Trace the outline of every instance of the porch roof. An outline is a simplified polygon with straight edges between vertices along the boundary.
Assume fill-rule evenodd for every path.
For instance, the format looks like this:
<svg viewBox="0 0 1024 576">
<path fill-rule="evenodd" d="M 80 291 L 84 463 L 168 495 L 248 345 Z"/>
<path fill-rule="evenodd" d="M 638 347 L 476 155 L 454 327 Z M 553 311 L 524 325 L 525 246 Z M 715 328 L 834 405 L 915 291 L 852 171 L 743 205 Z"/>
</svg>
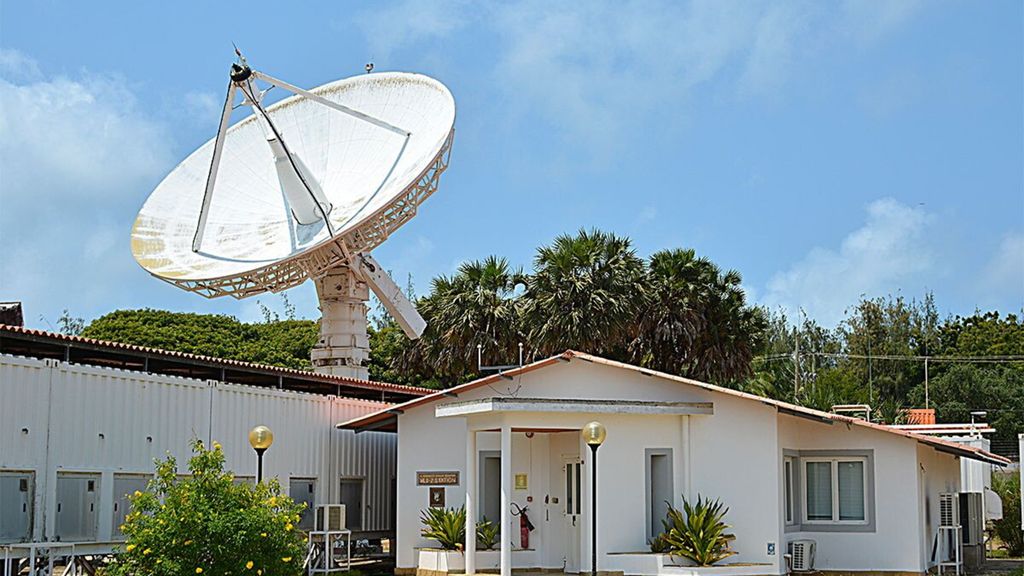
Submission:
<svg viewBox="0 0 1024 576">
<path fill-rule="evenodd" d="M 630 401 L 620 400 L 553 399 L 545 398 L 491 397 L 482 399 L 448 403 L 439 405 L 435 409 L 435 416 L 440 417 L 462 417 L 475 414 L 502 412 L 566 413 L 661 415 L 713 415 L 713 403 L 707 402 Z"/>
</svg>

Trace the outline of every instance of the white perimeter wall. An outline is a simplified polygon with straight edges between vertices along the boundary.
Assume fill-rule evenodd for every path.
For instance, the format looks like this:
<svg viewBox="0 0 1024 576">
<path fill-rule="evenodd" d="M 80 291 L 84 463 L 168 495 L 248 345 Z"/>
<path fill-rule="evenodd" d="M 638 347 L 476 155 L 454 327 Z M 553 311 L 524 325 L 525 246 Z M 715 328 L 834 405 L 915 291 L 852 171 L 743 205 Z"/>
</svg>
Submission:
<svg viewBox="0 0 1024 576">
<path fill-rule="evenodd" d="M 186 473 L 192 438 L 221 442 L 229 468 L 238 476 L 256 477 L 256 457 L 247 440 L 248 431 L 257 424 L 268 425 L 275 433 L 274 444 L 264 456 L 264 477 L 278 477 L 286 494 L 289 478 L 316 478 L 316 502 L 333 503 L 340 498 L 340 477 L 365 478 L 364 529 L 391 530 L 392 484 L 395 473 L 396 437 L 392 434 L 371 432 L 359 434 L 336 430 L 334 424 L 383 408 L 382 403 L 72 364 L 47 360 L 0 355 L 0 469 L 35 472 L 35 506 L 33 538 L 39 540 L 53 533 L 56 476 L 60 472 L 100 472 L 98 541 L 111 540 L 114 474 L 153 474 L 153 458 L 163 458 L 168 451 L 177 458 L 180 473 Z"/>
</svg>

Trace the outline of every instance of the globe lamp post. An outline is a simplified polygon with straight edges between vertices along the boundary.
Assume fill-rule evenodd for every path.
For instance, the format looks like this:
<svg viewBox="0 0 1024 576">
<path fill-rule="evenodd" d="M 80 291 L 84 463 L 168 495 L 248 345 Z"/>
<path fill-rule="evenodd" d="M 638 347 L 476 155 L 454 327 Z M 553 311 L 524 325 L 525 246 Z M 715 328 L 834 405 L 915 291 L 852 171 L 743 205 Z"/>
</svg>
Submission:
<svg viewBox="0 0 1024 576">
<path fill-rule="evenodd" d="M 597 576 L 597 454 L 598 448 L 602 445 L 606 438 L 607 434 L 606 428 L 599 422 L 594 421 L 586 424 L 582 430 L 582 435 L 583 439 L 590 448 L 592 453 L 592 472 L 591 476 L 592 482 L 592 512 L 591 516 L 592 540 L 592 553 L 591 576 Z"/>
<path fill-rule="evenodd" d="M 266 426 L 261 425 L 255 427 L 250 431 L 248 436 L 250 444 L 256 452 L 258 459 L 257 483 L 261 483 L 263 475 L 263 453 L 272 445 L 274 437 L 273 432 Z"/>
</svg>

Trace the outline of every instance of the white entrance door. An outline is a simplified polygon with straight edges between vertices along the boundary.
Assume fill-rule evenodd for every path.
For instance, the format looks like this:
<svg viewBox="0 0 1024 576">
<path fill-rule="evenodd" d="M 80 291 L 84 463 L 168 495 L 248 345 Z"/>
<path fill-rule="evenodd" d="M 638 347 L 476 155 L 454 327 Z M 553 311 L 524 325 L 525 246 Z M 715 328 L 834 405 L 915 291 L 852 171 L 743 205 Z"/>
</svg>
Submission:
<svg viewBox="0 0 1024 576">
<path fill-rule="evenodd" d="M 564 561 L 566 573 L 579 573 L 581 520 L 581 514 L 582 506 L 580 500 L 582 481 L 581 477 L 582 467 L 579 457 L 563 457 L 563 495 L 562 504 L 564 539 Z"/>
</svg>

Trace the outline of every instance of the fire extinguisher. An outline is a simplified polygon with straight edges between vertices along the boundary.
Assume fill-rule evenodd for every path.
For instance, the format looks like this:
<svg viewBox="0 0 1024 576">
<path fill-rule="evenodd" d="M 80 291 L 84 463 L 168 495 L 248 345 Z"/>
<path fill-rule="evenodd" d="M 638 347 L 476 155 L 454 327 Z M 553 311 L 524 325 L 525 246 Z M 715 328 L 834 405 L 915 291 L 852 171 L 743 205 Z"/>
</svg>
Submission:
<svg viewBox="0 0 1024 576">
<path fill-rule="evenodd" d="M 535 526 L 531 523 L 527 514 L 528 508 L 527 506 L 521 507 L 516 503 L 512 502 L 513 509 L 511 513 L 515 516 L 519 516 L 520 522 L 521 548 L 525 549 L 529 549 L 529 533 L 535 529 Z"/>
</svg>

